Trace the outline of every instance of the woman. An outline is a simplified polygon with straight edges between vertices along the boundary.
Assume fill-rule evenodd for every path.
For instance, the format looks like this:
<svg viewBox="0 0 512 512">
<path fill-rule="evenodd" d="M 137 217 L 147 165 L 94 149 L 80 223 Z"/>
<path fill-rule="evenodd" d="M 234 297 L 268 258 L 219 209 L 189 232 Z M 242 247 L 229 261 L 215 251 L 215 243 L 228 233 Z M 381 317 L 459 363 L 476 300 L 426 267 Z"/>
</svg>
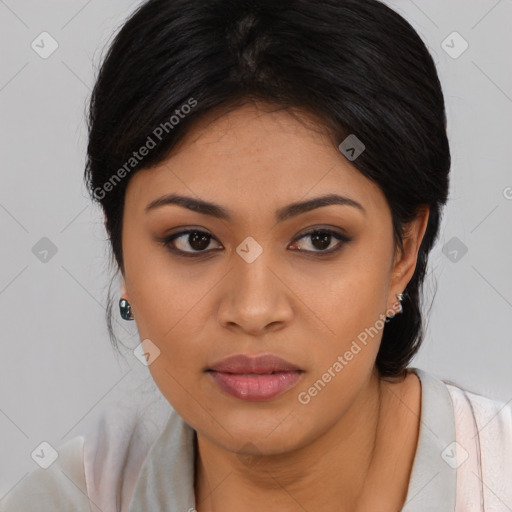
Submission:
<svg viewBox="0 0 512 512">
<path fill-rule="evenodd" d="M 512 408 L 408 366 L 423 340 L 421 294 L 429 253 L 437 237 L 442 209 L 448 198 L 450 158 L 443 95 L 434 64 L 422 40 L 405 20 L 377 0 L 291 0 L 287 2 L 224 0 L 151 0 L 141 5 L 119 32 L 103 62 L 91 100 L 86 180 L 92 196 L 103 208 L 114 260 L 122 276 L 118 313 L 127 321 L 135 320 L 142 344 L 138 356 L 146 363 L 157 386 L 173 409 L 157 433 L 149 434 L 136 410 L 109 414 L 95 431 L 66 443 L 51 467 L 34 471 L 6 497 L 1 512 L 28 510 L 185 511 L 319 510 L 324 511 L 451 511 L 502 510 L 512 509 Z"/>
</svg>

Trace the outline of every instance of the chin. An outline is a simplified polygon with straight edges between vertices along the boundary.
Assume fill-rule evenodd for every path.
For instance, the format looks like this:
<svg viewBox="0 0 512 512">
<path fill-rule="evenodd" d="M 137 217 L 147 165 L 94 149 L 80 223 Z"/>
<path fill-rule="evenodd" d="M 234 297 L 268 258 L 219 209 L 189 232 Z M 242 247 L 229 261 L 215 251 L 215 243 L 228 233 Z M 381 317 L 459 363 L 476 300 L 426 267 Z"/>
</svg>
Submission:
<svg viewBox="0 0 512 512">
<path fill-rule="evenodd" d="M 217 422 L 210 417 L 210 421 L 193 427 L 211 441 L 229 451 L 253 456 L 260 455 L 273 455 L 286 453 L 309 443 L 309 437 L 314 430 L 313 425 L 308 425 L 304 419 L 298 422 L 295 414 L 288 408 L 283 408 L 283 411 L 279 413 L 275 410 L 258 411 L 254 413 L 243 411 L 224 413 L 217 415 L 213 414 L 215 419 L 223 418 Z"/>
</svg>

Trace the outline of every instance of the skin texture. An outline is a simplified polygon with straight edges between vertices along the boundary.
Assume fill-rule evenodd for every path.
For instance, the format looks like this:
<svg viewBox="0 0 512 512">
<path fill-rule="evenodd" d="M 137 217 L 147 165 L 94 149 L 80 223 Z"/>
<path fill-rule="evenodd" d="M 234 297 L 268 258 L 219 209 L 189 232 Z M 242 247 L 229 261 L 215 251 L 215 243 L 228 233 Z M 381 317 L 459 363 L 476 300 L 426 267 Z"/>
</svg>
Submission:
<svg viewBox="0 0 512 512">
<path fill-rule="evenodd" d="M 196 461 L 196 509 L 200 512 L 266 510 L 295 511 L 397 511 L 404 503 L 418 436 L 421 398 L 420 382 L 413 372 L 393 383 L 380 381 L 374 367 L 383 327 L 307 405 L 299 402 L 298 395 L 319 379 L 365 328 L 380 325 L 377 321 L 397 303 L 396 294 L 402 292 L 413 275 L 419 246 L 429 217 L 425 208 L 409 226 L 402 253 L 395 251 L 390 210 L 381 189 L 361 174 L 337 149 L 322 130 L 284 110 L 273 111 L 261 104 L 250 103 L 231 112 L 196 124 L 164 164 L 136 173 L 127 187 L 123 221 L 124 278 L 121 295 L 130 301 L 141 340 L 150 339 L 162 352 L 148 368 L 160 390 L 185 421 L 197 431 L 199 456 Z M 204 370 L 223 357 L 238 354 L 275 354 L 305 370 L 298 385 L 279 396 L 263 402 L 244 401 L 223 393 Z M 170 192 L 217 203 L 233 212 L 233 220 L 221 220 L 171 204 L 146 212 L 146 204 Z M 175 255 L 159 240 L 190 227 L 212 234 L 207 254 L 188 258 Z M 327 205 L 276 224 L 274 213 L 282 206 L 331 193 L 347 196 L 362 204 L 366 213 L 347 205 Z M 314 228 L 329 228 L 350 238 L 339 251 L 322 259 L 312 237 L 296 239 Z M 249 264 L 235 250 L 250 235 L 264 252 Z M 186 234 L 173 244 L 184 251 L 195 252 Z M 333 236 L 329 249 L 341 243 Z"/>
</svg>

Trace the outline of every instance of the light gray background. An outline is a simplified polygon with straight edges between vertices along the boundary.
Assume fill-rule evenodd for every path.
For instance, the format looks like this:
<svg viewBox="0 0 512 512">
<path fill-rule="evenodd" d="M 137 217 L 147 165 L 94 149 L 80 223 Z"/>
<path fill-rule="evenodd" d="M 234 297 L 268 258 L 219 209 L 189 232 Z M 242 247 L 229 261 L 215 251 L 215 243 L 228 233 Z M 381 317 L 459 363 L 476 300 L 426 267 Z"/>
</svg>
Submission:
<svg viewBox="0 0 512 512">
<path fill-rule="evenodd" d="M 112 351 L 103 319 L 109 276 L 106 239 L 100 211 L 90 203 L 82 182 L 86 141 L 85 109 L 104 47 L 139 1 L 101 0 L 0 0 L 0 41 L 2 52 L 0 79 L 1 136 L 0 229 L 0 303 L 2 350 L 0 361 L 0 498 L 36 466 L 30 455 L 43 440 L 57 447 L 94 422 L 102 410 L 121 401 L 141 400 L 140 389 L 145 390 L 143 401 L 160 396 L 145 367 L 126 349 L 126 362 Z M 512 76 L 510 63 L 512 0 L 396 0 L 388 3 L 412 23 L 429 47 L 439 71 L 446 98 L 453 163 L 449 204 L 446 208 L 439 241 L 431 256 L 427 292 L 439 283 L 424 345 L 412 365 L 504 402 L 512 400 L 511 347 L 512 313 L 512 174 L 509 167 L 512 160 Z M 50 33 L 60 46 L 48 59 L 42 59 L 30 45 L 44 30 Z M 455 60 L 440 45 L 455 30 L 469 43 L 469 48 Z M 50 238 L 58 252 L 44 264 L 31 250 L 42 237 Z M 118 321 L 125 345 L 134 349 L 139 341 L 132 323 Z M 467 254 L 453 253 L 453 236 L 468 248 Z M 460 41 L 449 38 L 446 44 L 460 50 Z"/>
</svg>

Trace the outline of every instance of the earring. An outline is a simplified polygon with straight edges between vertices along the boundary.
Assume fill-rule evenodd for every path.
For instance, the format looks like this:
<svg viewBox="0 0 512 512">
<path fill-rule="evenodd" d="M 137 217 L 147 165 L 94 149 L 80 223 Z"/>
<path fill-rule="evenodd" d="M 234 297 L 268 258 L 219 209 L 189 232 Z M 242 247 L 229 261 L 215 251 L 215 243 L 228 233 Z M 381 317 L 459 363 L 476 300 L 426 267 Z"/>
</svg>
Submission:
<svg viewBox="0 0 512 512">
<path fill-rule="evenodd" d="M 400 293 L 396 295 L 396 296 L 399 302 L 399 308 L 398 312 L 390 316 L 387 316 L 386 314 L 386 323 L 390 321 L 395 315 L 396 314 L 403 313 L 403 309 L 402 302 L 404 299 L 404 293 Z"/>
<path fill-rule="evenodd" d="M 123 298 L 121 298 L 119 302 L 120 313 L 121 317 L 125 320 L 134 320 L 131 309 L 131 306 L 127 300 Z"/>
<path fill-rule="evenodd" d="M 402 302 L 404 299 L 404 293 L 400 293 L 396 295 L 396 296 L 399 302 L 399 306 L 400 308 L 398 312 L 399 313 L 403 313 L 403 309 Z"/>
</svg>

